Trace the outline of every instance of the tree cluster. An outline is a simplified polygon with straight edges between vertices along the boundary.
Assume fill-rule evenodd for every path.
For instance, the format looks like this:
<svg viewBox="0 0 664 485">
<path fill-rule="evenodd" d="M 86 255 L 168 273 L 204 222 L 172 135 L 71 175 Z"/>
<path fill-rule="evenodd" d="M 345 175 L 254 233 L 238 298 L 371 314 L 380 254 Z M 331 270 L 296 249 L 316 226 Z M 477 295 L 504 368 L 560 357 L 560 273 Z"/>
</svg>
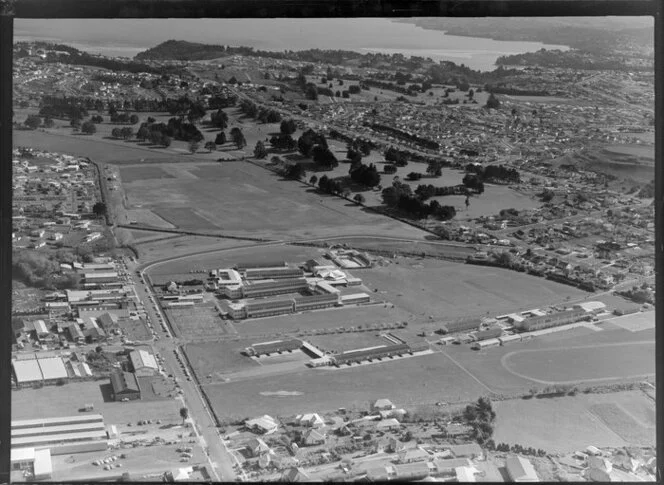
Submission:
<svg viewBox="0 0 664 485">
<path fill-rule="evenodd" d="M 428 185 L 420 185 L 416 188 L 415 193 L 421 200 L 427 200 L 431 197 L 453 195 L 468 195 L 469 191 L 465 185 L 437 187 L 430 184 Z"/>
<path fill-rule="evenodd" d="M 321 191 L 326 193 L 335 194 L 339 194 L 343 191 L 343 187 L 338 180 L 328 178 L 325 174 L 318 180 L 318 186 Z"/>
<path fill-rule="evenodd" d="M 296 132 L 297 126 L 295 120 L 291 119 L 285 119 L 287 120 L 282 120 L 280 126 L 280 130 L 281 134 L 286 135 L 291 135 Z"/>
<path fill-rule="evenodd" d="M 260 106 L 248 99 L 242 99 L 239 104 L 240 109 L 243 113 L 252 118 L 257 119 L 263 123 L 276 123 L 282 121 L 282 116 L 278 111 Z"/>
<path fill-rule="evenodd" d="M 237 149 L 243 149 L 247 144 L 245 137 L 240 128 L 234 126 L 230 132 L 231 141 L 236 145 Z"/>
<path fill-rule="evenodd" d="M 270 143 L 272 147 L 278 150 L 291 151 L 295 150 L 298 146 L 297 142 L 294 140 L 290 134 L 282 134 L 284 133 L 270 137 Z"/>
<path fill-rule="evenodd" d="M 485 445 L 487 449 L 506 453 L 511 452 L 511 453 L 543 457 L 547 455 L 546 451 L 542 449 L 536 449 L 532 447 L 525 447 L 519 444 L 510 445 L 505 443 L 501 443 L 495 444 L 492 438 L 486 441 Z"/>
<path fill-rule="evenodd" d="M 24 123 L 28 128 L 33 129 L 33 130 L 38 128 L 42 123 L 42 121 L 40 117 L 35 115 L 29 115 Z"/>
<path fill-rule="evenodd" d="M 338 166 L 338 162 L 335 156 L 327 146 L 321 145 L 315 145 L 312 151 L 313 159 L 317 164 L 326 169 L 330 170 Z"/>
<path fill-rule="evenodd" d="M 88 110 L 82 107 L 75 105 L 64 105 L 46 105 L 41 107 L 39 111 L 39 115 L 44 117 L 64 119 L 82 119 L 88 116 Z"/>
<path fill-rule="evenodd" d="M 79 277 L 75 274 L 63 276 L 58 274 L 60 270 L 58 257 L 58 253 L 49 255 L 33 251 L 14 251 L 12 257 L 12 276 L 30 286 L 37 287 L 48 287 L 62 289 L 72 289 L 77 287 L 79 282 Z"/>
<path fill-rule="evenodd" d="M 370 127 L 375 130 L 388 134 L 407 141 L 415 143 L 427 149 L 434 150 L 438 150 L 440 146 L 437 142 L 425 138 L 413 133 L 408 133 L 395 127 L 376 123 L 365 123 L 365 125 Z"/>
<path fill-rule="evenodd" d="M 467 189 L 472 190 L 476 193 L 481 194 L 484 192 L 484 183 L 479 175 L 473 174 L 466 174 L 462 180 L 463 184 Z"/>
<path fill-rule="evenodd" d="M 386 164 L 385 166 L 384 164 L 383 170 L 385 174 L 393 174 L 397 172 L 397 166 L 393 164 Z"/>
<path fill-rule="evenodd" d="M 133 130 L 131 127 L 127 127 L 119 128 L 115 127 L 117 128 L 113 128 L 111 134 L 113 138 L 127 140 L 133 136 Z"/>
<path fill-rule="evenodd" d="M 520 174 L 517 169 L 507 167 L 503 165 L 489 165 L 485 167 L 480 165 L 473 164 L 469 164 L 464 168 L 467 172 L 476 174 L 481 181 L 498 182 L 517 183 L 521 182 Z"/>
<path fill-rule="evenodd" d="M 385 153 L 385 160 L 394 163 L 398 167 L 403 167 L 407 166 L 410 155 L 409 153 L 401 150 L 399 150 L 394 147 L 390 146 Z"/>
<path fill-rule="evenodd" d="M 220 108 L 215 112 L 211 114 L 211 124 L 215 127 L 219 128 L 224 131 L 228 125 L 228 117 L 227 113 Z"/>
<path fill-rule="evenodd" d="M 353 181 L 368 187 L 377 187 L 380 183 L 380 175 L 374 164 L 365 165 L 360 162 L 350 167 L 350 176 Z"/>
<path fill-rule="evenodd" d="M 327 148 L 328 146 L 324 134 L 318 133 L 311 129 L 307 129 L 298 139 L 297 144 L 299 152 L 304 156 L 308 157 L 312 156 L 314 147 L 318 145 Z"/>
<path fill-rule="evenodd" d="M 472 428 L 471 437 L 481 444 L 485 443 L 493 435 L 493 427 L 496 415 L 492 407 L 491 401 L 488 398 L 480 397 L 477 402 L 469 405 L 465 409 L 463 415 L 465 422 Z"/>
<path fill-rule="evenodd" d="M 447 220 L 452 219 L 456 214 L 456 209 L 452 206 L 442 206 L 436 200 L 428 204 L 413 195 L 410 185 L 395 180 L 391 186 L 383 189 L 382 194 L 383 202 L 390 207 L 397 208 L 416 218 L 424 218 L 429 216 L 433 216 L 441 220 Z"/>
<path fill-rule="evenodd" d="M 114 111 L 110 113 L 110 119 L 111 123 L 120 124 L 130 124 L 134 125 L 138 123 L 139 119 L 136 114 L 120 113 Z"/>
</svg>

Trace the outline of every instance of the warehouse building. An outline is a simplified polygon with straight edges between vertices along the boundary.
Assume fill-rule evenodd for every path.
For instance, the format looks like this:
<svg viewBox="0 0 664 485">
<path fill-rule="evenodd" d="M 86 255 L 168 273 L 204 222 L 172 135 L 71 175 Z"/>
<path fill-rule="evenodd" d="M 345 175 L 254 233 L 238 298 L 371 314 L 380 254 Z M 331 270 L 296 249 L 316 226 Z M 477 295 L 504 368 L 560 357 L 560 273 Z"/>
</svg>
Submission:
<svg viewBox="0 0 664 485">
<path fill-rule="evenodd" d="M 60 357 L 50 357 L 39 359 L 15 360 L 12 363 L 14 374 L 18 388 L 32 385 L 39 383 L 44 384 L 54 384 L 62 380 L 66 381 L 69 377 L 65 365 Z"/>
<path fill-rule="evenodd" d="M 78 343 L 85 343 L 85 337 L 78 323 L 74 322 L 69 325 L 68 329 L 71 341 Z"/>
<path fill-rule="evenodd" d="M 411 353 L 410 347 L 406 344 L 397 344 L 393 345 L 388 345 L 365 349 L 352 350 L 340 353 L 331 357 L 333 365 L 339 366 L 345 364 L 360 363 L 366 360 L 371 361 L 374 359 L 380 359 L 393 357 Z"/>
<path fill-rule="evenodd" d="M 159 371 L 159 367 L 155 358 L 151 353 L 143 349 L 131 351 L 129 357 L 134 373 L 138 377 L 148 377 L 156 375 Z"/>
<path fill-rule="evenodd" d="M 579 321 L 588 317 L 588 313 L 584 309 L 576 308 L 542 316 L 529 318 L 519 323 L 515 323 L 515 327 L 521 331 L 530 332 L 542 329 L 573 323 Z"/>
<path fill-rule="evenodd" d="M 235 265 L 235 269 L 240 272 L 242 272 L 248 269 L 267 268 L 273 268 L 286 267 L 287 265 L 286 261 L 267 261 L 265 262 L 247 262 L 239 263 Z"/>
<path fill-rule="evenodd" d="M 62 358 L 58 357 L 49 357 L 51 358 L 37 359 L 43 378 L 44 384 L 54 384 L 60 381 L 64 381 L 68 380 L 68 374 Z"/>
<path fill-rule="evenodd" d="M 492 326 L 487 329 L 474 332 L 470 334 L 476 341 L 480 341 L 490 339 L 494 339 L 499 337 L 502 335 L 503 329 L 499 326 Z"/>
<path fill-rule="evenodd" d="M 33 453 L 42 450 L 50 450 L 50 455 L 59 455 L 83 452 L 107 450 L 107 437 L 103 417 L 97 413 L 92 415 L 36 419 L 11 421 L 11 433 L 12 453 L 16 459 L 16 466 L 26 466 L 30 460 L 37 461 L 38 456 Z"/>
<path fill-rule="evenodd" d="M 472 344 L 471 348 L 475 350 L 481 350 L 487 348 L 500 346 L 500 340 L 497 338 L 491 338 L 489 339 L 481 340 L 476 342 Z"/>
<path fill-rule="evenodd" d="M 366 293 L 362 292 L 361 293 L 357 293 L 346 295 L 341 295 L 340 300 L 342 304 L 347 305 L 359 304 L 368 303 L 371 301 L 370 295 Z"/>
<path fill-rule="evenodd" d="M 113 397 L 114 401 L 121 401 L 125 399 L 132 400 L 140 399 L 141 395 L 139 384 L 135 374 L 118 370 L 111 374 L 110 381 L 112 387 Z"/>
<path fill-rule="evenodd" d="M 295 339 L 290 339 L 288 340 L 282 340 L 255 344 L 245 349 L 244 351 L 247 355 L 252 356 L 270 355 L 270 354 L 297 350 L 302 347 L 302 341 Z"/>
<path fill-rule="evenodd" d="M 591 301 L 587 302 L 582 302 L 573 306 L 574 309 L 581 309 L 590 314 L 595 314 L 600 313 L 606 310 L 606 306 L 603 302 L 595 301 Z"/>
<path fill-rule="evenodd" d="M 444 323 L 440 329 L 445 333 L 466 332 L 479 329 L 481 325 L 481 321 L 478 319 L 466 319 L 464 320 L 459 320 L 457 321 Z"/>
</svg>

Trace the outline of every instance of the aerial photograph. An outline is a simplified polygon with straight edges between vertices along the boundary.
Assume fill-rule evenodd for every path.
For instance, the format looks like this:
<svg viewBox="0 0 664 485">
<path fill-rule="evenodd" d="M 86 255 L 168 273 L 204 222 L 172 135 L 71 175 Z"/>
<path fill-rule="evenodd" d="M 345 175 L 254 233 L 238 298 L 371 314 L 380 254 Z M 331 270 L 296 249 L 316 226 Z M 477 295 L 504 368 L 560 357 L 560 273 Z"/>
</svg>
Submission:
<svg viewBox="0 0 664 485">
<path fill-rule="evenodd" d="M 655 116 L 654 25 L 652 17 L 184 19 L 15 20 L 13 52 L 11 482 L 352 482 L 357 481 L 498 482 L 656 481 L 655 286 Z"/>
</svg>

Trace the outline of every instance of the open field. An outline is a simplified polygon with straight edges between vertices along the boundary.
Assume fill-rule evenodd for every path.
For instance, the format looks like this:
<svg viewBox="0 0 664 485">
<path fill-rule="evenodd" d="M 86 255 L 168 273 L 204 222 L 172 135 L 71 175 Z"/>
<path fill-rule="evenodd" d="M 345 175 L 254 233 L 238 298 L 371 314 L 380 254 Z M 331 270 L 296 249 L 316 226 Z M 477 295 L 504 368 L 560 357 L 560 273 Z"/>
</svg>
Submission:
<svg viewBox="0 0 664 485">
<path fill-rule="evenodd" d="M 490 315 L 498 315 L 564 301 L 567 297 L 580 298 L 587 294 L 581 290 L 537 277 L 504 269 L 455 263 L 437 260 L 422 260 L 415 258 L 402 257 L 398 259 L 398 263 L 362 271 L 361 276 L 365 284 L 372 289 L 378 289 L 377 295 L 413 314 L 425 317 L 432 316 L 437 320 L 449 320 L 460 317 Z"/>
<path fill-rule="evenodd" d="M 617 359 L 629 361 L 632 356 L 647 369 L 641 373 L 654 372 L 654 356 L 650 353 L 650 360 L 639 358 L 640 345 L 627 346 L 629 342 L 648 340 L 654 341 L 654 329 L 636 333 L 628 332 L 623 329 L 594 331 L 584 327 L 578 327 L 573 329 L 540 336 L 526 342 L 516 342 L 504 346 L 475 351 L 464 345 L 460 346 L 455 345 L 443 347 L 442 351 L 495 392 L 504 393 L 526 392 L 533 387 L 540 389 L 550 384 L 540 383 L 530 379 L 532 373 L 546 373 L 551 365 L 550 359 L 562 362 L 562 357 L 558 359 L 558 348 L 563 356 L 566 348 L 598 345 L 617 344 L 624 347 L 613 347 L 612 353 L 623 354 Z M 612 356 L 606 357 L 606 350 L 612 347 L 604 347 L 604 352 L 589 352 L 583 357 L 579 357 L 581 364 L 575 367 L 569 366 L 562 379 L 566 381 L 590 378 L 585 369 L 600 369 L 606 364 L 613 369 Z M 502 365 L 503 358 L 509 359 L 508 354 L 517 353 L 526 350 L 531 358 L 531 367 L 527 370 L 529 375 L 518 375 L 510 371 Z M 619 373 L 621 377 L 628 373 Z"/>
<path fill-rule="evenodd" d="M 655 318 L 655 311 L 651 311 L 647 312 L 641 312 L 623 316 L 614 318 L 608 320 L 612 325 L 616 325 L 632 332 L 638 332 L 644 330 L 655 328 L 656 321 Z"/>
<path fill-rule="evenodd" d="M 174 176 L 167 172 L 162 168 L 158 166 L 144 165 L 140 166 L 124 166 L 120 167 L 120 171 L 122 180 L 127 183 L 143 180 L 159 179 L 164 178 L 174 178 Z"/>
<path fill-rule="evenodd" d="M 179 414 L 179 401 L 171 400 L 116 402 L 105 402 L 101 386 L 108 386 L 110 381 L 106 380 L 70 383 L 63 386 L 46 386 L 41 389 L 25 389 L 12 391 L 11 395 L 12 403 L 12 419 L 33 419 L 39 417 L 75 416 L 79 414 L 78 409 L 85 404 L 93 404 L 96 413 L 103 414 L 106 424 L 123 424 L 144 419 L 160 419 L 165 423 L 182 423 Z"/>
<path fill-rule="evenodd" d="M 250 417 L 267 413 L 273 416 L 287 416 L 308 412 L 333 410 L 339 407 L 367 409 L 369 401 L 384 397 L 391 399 L 399 407 L 415 404 L 442 401 L 452 402 L 471 400 L 487 393 L 486 389 L 479 384 L 440 353 L 436 353 L 388 362 L 342 369 L 309 369 L 299 372 L 228 383 L 203 386 L 220 418 L 232 416 Z M 271 394 L 279 391 L 287 391 L 279 394 Z"/>
<path fill-rule="evenodd" d="M 322 329 L 336 329 L 340 327 L 350 328 L 374 324 L 393 323 L 409 320 L 412 316 L 398 308 L 387 308 L 382 305 L 362 306 L 334 308 L 273 317 L 245 320 L 234 324 L 239 335 L 247 337 L 283 333 L 303 335 L 307 333 Z"/>
<path fill-rule="evenodd" d="M 536 448 L 541 448 L 553 453 L 564 453 L 584 449 L 589 445 L 600 447 L 618 447 L 628 445 L 654 445 L 654 425 L 655 405 L 639 391 L 622 392 L 603 394 L 578 394 L 573 397 L 564 397 L 541 399 L 495 401 L 494 406 L 497 416 L 493 439 L 498 443 L 519 444 Z M 648 421 L 640 423 L 625 413 L 634 414 L 633 408 L 649 415 Z M 624 428 L 628 422 L 632 427 Z"/>
<path fill-rule="evenodd" d="M 347 237 L 349 238 L 330 239 L 329 244 L 347 244 L 356 249 L 361 250 L 389 251 L 393 253 L 400 253 L 406 251 L 409 253 L 424 253 L 428 256 L 435 256 L 451 258 L 458 258 L 465 261 L 466 257 L 475 254 L 476 250 L 472 247 L 468 246 L 441 244 L 423 241 L 403 241 L 372 238 Z M 363 275 L 360 271 L 359 276 Z"/>
<path fill-rule="evenodd" d="M 251 358 L 242 354 L 241 351 L 248 346 L 252 345 L 253 341 L 245 340 L 246 341 L 189 343 L 183 346 L 189 361 L 200 380 L 203 380 L 206 376 L 211 375 L 217 378 L 224 374 L 235 372 L 259 366 L 257 362 Z"/>
<path fill-rule="evenodd" d="M 227 334 L 225 327 L 225 323 L 219 315 L 214 305 L 199 303 L 192 307 L 178 308 L 165 308 L 164 312 L 169 321 L 175 328 L 178 336 L 185 338 L 194 338 L 222 336 Z"/>
<path fill-rule="evenodd" d="M 512 373 L 544 384 L 561 383 L 579 381 L 598 381 L 603 379 L 622 378 L 645 375 L 654 374 L 655 370 L 655 342 L 627 342 L 623 344 L 598 344 L 575 347 L 529 350 L 518 350 L 504 356 L 502 360 L 504 366 Z M 544 361 L 547 365 L 541 365 Z"/>
<path fill-rule="evenodd" d="M 276 180 L 274 174 L 249 163 L 214 164 L 188 163 L 168 166 L 171 174 L 173 169 L 184 170 L 188 175 L 182 177 L 151 179 L 123 183 L 127 209 L 138 207 L 155 211 L 162 217 L 186 230 L 206 230 L 235 235 L 249 235 L 255 237 L 297 237 L 337 235 L 341 226 L 349 234 L 363 233 L 369 225 L 374 233 L 415 237 L 425 234 L 404 224 L 385 217 L 366 212 L 352 204 L 335 197 L 322 197 L 306 192 L 301 184 L 292 181 Z"/>
<path fill-rule="evenodd" d="M 199 236 L 174 236 L 168 233 L 167 237 L 156 240 L 152 240 L 137 244 L 141 262 L 157 261 L 166 258 L 174 257 L 191 254 L 192 252 L 221 250 L 232 247 L 236 247 L 246 242 L 213 237 Z M 153 232 L 155 236 L 163 233 Z M 200 254 L 197 258 L 205 257 Z M 188 262 L 191 263 L 191 259 L 187 259 Z"/>
<path fill-rule="evenodd" d="M 630 157 L 635 157 L 640 160 L 649 161 L 654 161 L 654 147 L 645 145 L 631 144 L 633 145 L 611 145 L 604 147 L 604 151 L 611 154 L 624 155 Z"/>
<path fill-rule="evenodd" d="M 280 244 L 267 246 L 246 247 L 250 242 L 244 241 L 228 240 L 226 246 L 221 248 L 221 251 L 200 255 L 194 255 L 156 265 L 148 271 L 150 275 L 163 275 L 185 273 L 191 271 L 230 268 L 239 263 L 248 262 L 262 262 L 280 260 L 293 264 L 298 263 L 303 263 L 309 259 L 316 258 L 322 258 L 325 251 L 324 249 L 285 245 Z M 215 239 L 205 238 L 209 240 Z M 224 240 L 216 240 L 220 242 Z"/>
</svg>

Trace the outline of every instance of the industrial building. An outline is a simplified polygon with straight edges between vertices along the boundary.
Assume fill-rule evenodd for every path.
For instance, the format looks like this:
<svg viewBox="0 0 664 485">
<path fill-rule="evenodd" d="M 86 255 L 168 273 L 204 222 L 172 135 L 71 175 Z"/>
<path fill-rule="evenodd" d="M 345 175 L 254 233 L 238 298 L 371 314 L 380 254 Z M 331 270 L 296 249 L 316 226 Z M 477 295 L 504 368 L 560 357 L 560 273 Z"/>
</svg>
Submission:
<svg viewBox="0 0 664 485">
<path fill-rule="evenodd" d="M 257 268 L 247 269 L 244 273 L 245 279 L 249 280 L 272 279 L 297 278 L 305 276 L 303 270 L 299 268 L 280 267 L 278 268 Z"/>
<path fill-rule="evenodd" d="M 337 305 L 339 302 L 339 293 L 329 293 L 327 294 L 322 294 L 303 296 L 298 296 L 294 298 L 295 306 L 295 311 L 301 311 L 317 309 L 328 308 Z"/>
<path fill-rule="evenodd" d="M 442 325 L 441 329 L 444 333 L 467 332 L 473 330 L 478 330 L 481 325 L 481 321 L 478 319 L 467 319 L 465 320 L 460 320 L 453 322 L 447 322 Z"/>
<path fill-rule="evenodd" d="M 501 341 L 497 338 L 490 338 L 488 339 L 480 340 L 473 343 L 471 347 L 471 348 L 475 350 L 479 350 L 492 347 L 496 347 L 500 345 Z"/>
<path fill-rule="evenodd" d="M 92 451 L 107 450 L 107 436 L 103 416 L 96 414 L 90 415 L 11 421 L 11 432 L 12 454 L 15 454 L 16 466 L 25 466 L 30 460 L 34 451 L 49 450 L 51 455 L 58 455 Z"/>
<path fill-rule="evenodd" d="M 245 305 L 246 318 L 255 318 L 273 316 L 284 314 L 293 313 L 295 304 L 293 299 L 271 299 L 269 300 L 263 300 L 247 302 Z"/>
<path fill-rule="evenodd" d="M 528 318 L 521 322 L 515 323 L 515 327 L 521 331 L 525 332 L 529 332 L 547 328 L 576 322 L 588 318 L 588 314 L 583 308 L 577 308 L 575 309 L 571 309 L 536 317 Z"/>
<path fill-rule="evenodd" d="M 286 267 L 287 265 L 286 261 L 280 260 L 278 261 L 254 262 L 249 262 L 237 263 L 234 268 L 236 271 L 242 272 L 248 269 L 263 268 L 273 268 Z"/>
<path fill-rule="evenodd" d="M 280 352 L 297 350 L 301 348 L 303 344 L 299 339 L 291 339 L 289 340 L 282 340 L 270 342 L 266 342 L 252 345 L 244 350 L 245 353 L 250 356 L 255 356 L 268 355 L 274 353 L 280 353 Z"/>
<path fill-rule="evenodd" d="M 345 364 L 358 363 L 367 360 L 380 359 L 412 353 L 410 347 L 406 344 L 395 344 L 393 345 L 388 345 L 366 349 L 351 350 L 334 355 L 331 359 L 332 364 L 338 366 Z"/>
<path fill-rule="evenodd" d="M 141 393 L 137 378 L 135 374 L 118 370 L 110 375 L 110 381 L 113 392 L 113 399 L 116 401 L 121 401 L 125 399 L 132 400 L 140 399 Z"/>
<path fill-rule="evenodd" d="M 156 375 L 159 371 L 159 367 L 155 358 L 151 353 L 143 349 L 138 349 L 130 352 L 129 357 L 134 373 L 138 377 L 148 377 Z"/>
<path fill-rule="evenodd" d="M 287 278 L 289 279 L 255 282 L 252 283 L 248 282 L 238 286 L 233 286 L 223 287 L 219 289 L 220 293 L 228 298 L 234 299 L 243 298 L 252 298 L 277 295 L 287 293 L 293 293 L 309 289 L 309 285 L 304 278 Z"/>
<path fill-rule="evenodd" d="M 14 371 L 14 375 L 18 387 L 29 386 L 39 383 L 48 385 L 57 383 L 59 381 L 66 381 L 69 376 L 63 361 L 60 357 L 48 357 L 39 359 L 14 360 L 12 364 Z"/>
<path fill-rule="evenodd" d="M 476 341 L 480 341 L 490 339 L 494 339 L 501 336 L 503 331 L 501 327 L 496 325 L 484 330 L 477 331 L 470 334 L 470 336 L 476 340 Z"/>
</svg>

